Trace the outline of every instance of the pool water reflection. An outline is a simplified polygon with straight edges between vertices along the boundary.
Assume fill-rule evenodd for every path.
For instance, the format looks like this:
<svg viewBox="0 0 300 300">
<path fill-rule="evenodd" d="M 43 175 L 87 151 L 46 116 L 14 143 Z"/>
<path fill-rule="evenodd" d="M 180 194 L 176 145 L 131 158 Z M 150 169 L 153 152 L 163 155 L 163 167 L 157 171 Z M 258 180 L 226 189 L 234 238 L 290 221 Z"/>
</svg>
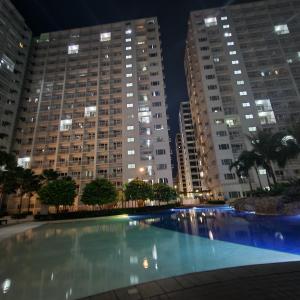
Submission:
<svg viewBox="0 0 300 300">
<path fill-rule="evenodd" d="M 0 242 L 0 299 L 44 299 L 74 299 L 121 287 L 180 274 L 212 269 L 259 263 L 299 260 L 300 256 L 291 253 L 299 253 L 299 241 L 296 235 L 290 235 L 289 220 L 281 221 L 269 218 L 260 223 L 249 215 L 235 215 L 234 211 L 221 209 L 216 210 L 196 209 L 198 210 L 170 211 L 157 215 L 133 217 L 114 217 L 75 222 L 44 225 Z M 274 222 L 273 246 L 264 247 L 259 249 L 261 240 L 270 240 L 269 228 Z M 295 251 L 291 251 L 290 238 L 295 238 Z M 300 220 L 293 220 L 295 228 L 300 227 Z M 268 230 L 259 235 L 265 225 Z M 280 248 L 282 244 L 290 246 Z"/>
</svg>

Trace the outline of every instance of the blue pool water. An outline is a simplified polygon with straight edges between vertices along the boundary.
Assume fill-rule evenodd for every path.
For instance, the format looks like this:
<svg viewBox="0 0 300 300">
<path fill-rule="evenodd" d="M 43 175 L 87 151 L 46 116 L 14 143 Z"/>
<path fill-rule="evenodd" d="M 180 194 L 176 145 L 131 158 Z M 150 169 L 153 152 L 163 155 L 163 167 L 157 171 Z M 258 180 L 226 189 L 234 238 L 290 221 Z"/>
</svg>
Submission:
<svg viewBox="0 0 300 300">
<path fill-rule="evenodd" d="M 152 280 L 193 272 L 244 265 L 300 260 L 300 217 L 263 217 L 252 214 L 238 213 L 226 206 L 212 209 L 205 208 L 178 210 L 168 210 L 162 213 L 144 216 L 120 216 L 49 224 L 24 232 L 0 242 L 0 299 L 44 300 L 63 299 L 76 299 L 101 292 Z"/>
</svg>

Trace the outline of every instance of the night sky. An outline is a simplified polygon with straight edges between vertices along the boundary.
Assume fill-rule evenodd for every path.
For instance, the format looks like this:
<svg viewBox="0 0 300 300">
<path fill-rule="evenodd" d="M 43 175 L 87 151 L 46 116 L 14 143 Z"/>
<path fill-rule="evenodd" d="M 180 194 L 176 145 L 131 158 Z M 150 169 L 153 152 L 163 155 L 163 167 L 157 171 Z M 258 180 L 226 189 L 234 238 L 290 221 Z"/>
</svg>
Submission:
<svg viewBox="0 0 300 300">
<path fill-rule="evenodd" d="M 175 136 L 178 131 L 178 114 L 179 102 L 187 100 L 187 94 L 183 63 L 186 33 L 188 16 L 190 11 L 221 6 L 231 4 L 249 2 L 249 0 L 205 0 L 167 0 L 70 0 L 11 0 L 20 12 L 35 35 L 45 32 L 88 26 L 148 17 L 157 16 L 158 18 L 162 40 L 162 48 L 164 61 L 166 84 L 166 89 L 169 119 L 170 130 L 173 154 L 173 164 L 175 164 Z"/>
</svg>

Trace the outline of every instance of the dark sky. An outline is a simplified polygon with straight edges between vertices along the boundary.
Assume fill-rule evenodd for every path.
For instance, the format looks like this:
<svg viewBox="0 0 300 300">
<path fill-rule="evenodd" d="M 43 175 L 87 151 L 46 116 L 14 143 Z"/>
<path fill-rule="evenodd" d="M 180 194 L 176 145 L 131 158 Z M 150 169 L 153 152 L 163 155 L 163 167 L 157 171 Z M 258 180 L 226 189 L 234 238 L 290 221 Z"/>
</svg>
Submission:
<svg viewBox="0 0 300 300">
<path fill-rule="evenodd" d="M 170 118 L 169 122 L 173 153 L 173 163 L 175 163 L 175 135 L 178 130 L 178 112 L 179 102 L 187 99 L 186 83 L 184 74 L 183 61 L 188 16 L 190 11 L 239 3 L 250 2 L 248 0 L 161 0 L 11 0 L 23 16 L 35 35 L 45 32 L 102 24 L 146 17 L 157 16 L 159 21 L 162 38 L 162 46 L 165 71 L 167 102 L 169 107 L 168 112 Z"/>
</svg>

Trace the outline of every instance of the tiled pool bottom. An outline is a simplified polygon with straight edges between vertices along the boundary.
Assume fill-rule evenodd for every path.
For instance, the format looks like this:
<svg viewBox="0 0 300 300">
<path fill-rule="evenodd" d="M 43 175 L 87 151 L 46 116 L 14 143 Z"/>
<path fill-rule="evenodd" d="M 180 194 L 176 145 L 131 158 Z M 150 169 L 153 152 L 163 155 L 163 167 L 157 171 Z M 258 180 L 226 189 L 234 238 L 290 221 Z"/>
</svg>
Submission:
<svg viewBox="0 0 300 300">
<path fill-rule="evenodd" d="M 0 242 L 0 278 L 1 290 L 0 299 L 20 299 L 24 300 L 43 299 L 75 299 L 105 291 L 152 280 L 187 273 L 242 265 L 300 260 L 300 256 L 294 254 L 259 248 L 226 241 L 216 240 L 208 233 L 207 237 L 185 233 L 175 230 L 171 230 L 151 225 L 155 223 L 160 216 L 155 215 L 141 220 L 119 217 L 105 218 L 86 221 L 54 224 L 45 225 Z M 188 223 L 193 222 L 193 217 L 186 215 Z"/>
</svg>

